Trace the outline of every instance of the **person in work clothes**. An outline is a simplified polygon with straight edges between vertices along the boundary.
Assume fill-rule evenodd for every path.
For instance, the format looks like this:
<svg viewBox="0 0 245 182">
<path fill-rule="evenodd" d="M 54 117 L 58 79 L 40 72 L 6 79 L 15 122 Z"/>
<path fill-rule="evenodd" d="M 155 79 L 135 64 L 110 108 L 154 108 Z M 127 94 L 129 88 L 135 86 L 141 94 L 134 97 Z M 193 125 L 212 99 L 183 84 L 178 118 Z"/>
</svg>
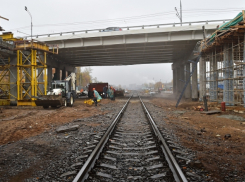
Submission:
<svg viewBox="0 0 245 182">
<path fill-rule="evenodd" d="M 96 107 L 97 105 L 97 100 L 101 100 L 102 99 L 98 92 L 97 92 L 95 88 L 93 88 L 93 93 L 94 97 L 93 100 L 95 104 Z"/>
<path fill-rule="evenodd" d="M 104 98 L 107 98 L 107 93 L 108 89 L 107 85 L 104 87 L 103 88 Z"/>
<path fill-rule="evenodd" d="M 112 86 L 111 88 L 113 91 L 113 99 L 111 100 L 115 100 L 115 91 L 116 91 Z"/>
<path fill-rule="evenodd" d="M 114 92 L 111 86 L 110 88 L 109 86 L 108 91 L 108 95 L 111 100 L 113 100 L 114 94 Z"/>
</svg>

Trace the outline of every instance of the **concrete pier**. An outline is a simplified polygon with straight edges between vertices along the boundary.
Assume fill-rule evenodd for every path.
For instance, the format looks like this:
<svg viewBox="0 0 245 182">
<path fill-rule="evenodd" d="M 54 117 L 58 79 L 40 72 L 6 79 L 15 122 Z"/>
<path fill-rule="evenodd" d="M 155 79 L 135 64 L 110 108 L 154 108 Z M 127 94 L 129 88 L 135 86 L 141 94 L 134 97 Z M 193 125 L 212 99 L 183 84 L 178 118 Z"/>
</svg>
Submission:
<svg viewBox="0 0 245 182">
<path fill-rule="evenodd" d="M 223 72 L 223 76 L 224 82 L 223 80 L 224 85 L 223 94 L 223 100 L 226 104 L 227 105 L 234 105 L 233 100 L 234 102 L 234 94 L 233 90 L 234 88 L 233 84 L 233 80 L 228 78 L 233 78 L 233 68 L 230 66 L 233 66 L 232 55 L 232 53 L 230 49 L 228 44 L 227 44 L 225 45 L 224 46 L 224 55 L 223 68 L 225 68 Z"/>
<path fill-rule="evenodd" d="M 55 68 L 54 79 L 55 80 L 60 80 L 61 79 L 60 70 L 59 68 Z"/>
<path fill-rule="evenodd" d="M 52 68 L 50 65 L 47 69 L 47 74 L 48 88 L 47 88 L 49 91 L 50 87 L 52 87 L 51 83 L 52 81 Z"/>
<path fill-rule="evenodd" d="M 203 96 L 206 95 L 206 64 L 205 59 L 201 58 L 200 57 L 199 66 L 199 100 L 201 101 L 203 100 Z"/>
<path fill-rule="evenodd" d="M 192 100 L 194 101 L 198 101 L 198 87 L 197 72 L 197 65 L 194 63 L 192 63 L 192 71 L 193 73 L 191 83 L 192 81 Z"/>
<path fill-rule="evenodd" d="M 191 84 L 189 80 L 190 78 L 190 63 L 186 63 L 185 68 L 185 79 L 186 83 L 188 80 L 189 82 L 186 88 L 185 93 L 185 98 L 187 99 L 191 99 L 192 95 L 191 90 Z"/>
</svg>

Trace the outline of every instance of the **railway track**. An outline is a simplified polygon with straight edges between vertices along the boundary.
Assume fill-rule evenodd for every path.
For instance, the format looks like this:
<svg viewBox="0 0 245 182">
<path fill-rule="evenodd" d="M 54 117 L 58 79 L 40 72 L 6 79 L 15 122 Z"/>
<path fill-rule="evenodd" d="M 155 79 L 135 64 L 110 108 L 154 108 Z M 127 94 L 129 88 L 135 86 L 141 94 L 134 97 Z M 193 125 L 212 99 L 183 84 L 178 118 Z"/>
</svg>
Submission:
<svg viewBox="0 0 245 182">
<path fill-rule="evenodd" d="M 166 142 L 163 136 L 159 130 L 149 112 L 140 97 L 138 100 L 130 100 L 131 96 L 125 104 L 103 136 L 98 144 L 94 148 L 92 152 L 72 182 L 78 182 L 85 181 L 89 182 L 106 181 L 162 181 L 171 182 L 175 181 L 180 182 L 186 182 L 187 180 Z"/>
</svg>

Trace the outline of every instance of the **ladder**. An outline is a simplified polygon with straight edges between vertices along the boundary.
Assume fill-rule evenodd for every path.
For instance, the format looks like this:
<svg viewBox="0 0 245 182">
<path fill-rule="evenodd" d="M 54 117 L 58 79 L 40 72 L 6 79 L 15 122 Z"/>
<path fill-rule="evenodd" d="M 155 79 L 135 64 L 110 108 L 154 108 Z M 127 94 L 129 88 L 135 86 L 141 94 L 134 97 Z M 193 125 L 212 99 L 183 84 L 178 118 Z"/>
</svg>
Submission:
<svg viewBox="0 0 245 182">
<path fill-rule="evenodd" d="M 191 70 L 189 78 L 185 81 L 185 83 L 184 87 L 178 99 L 176 104 L 176 108 L 177 108 L 182 98 L 182 96 L 183 96 L 186 89 L 190 81 L 193 74 L 196 69 L 195 68 L 197 67 L 197 63 L 199 62 L 201 55 L 198 56 L 196 61 L 188 60 L 189 62 L 193 63 L 192 66 L 192 72 Z M 179 80 L 182 81 L 184 80 Z"/>
</svg>

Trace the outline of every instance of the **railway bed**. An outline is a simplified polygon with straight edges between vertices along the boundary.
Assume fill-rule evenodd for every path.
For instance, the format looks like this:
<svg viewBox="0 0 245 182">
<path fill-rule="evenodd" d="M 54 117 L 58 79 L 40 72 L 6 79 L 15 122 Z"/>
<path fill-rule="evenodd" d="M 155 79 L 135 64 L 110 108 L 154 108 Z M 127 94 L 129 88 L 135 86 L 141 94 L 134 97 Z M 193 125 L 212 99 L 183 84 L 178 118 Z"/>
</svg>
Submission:
<svg viewBox="0 0 245 182">
<path fill-rule="evenodd" d="M 74 179 L 73 182 L 84 181 L 90 182 L 103 181 L 164 181 L 168 182 L 179 181 L 181 182 L 188 181 L 178 164 L 168 145 L 174 146 L 171 142 L 167 143 L 155 123 L 140 97 L 137 100 L 134 96 L 131 101 L 131 97 L 130 97 L 107 130 L 98 143 L 92 145 L 88 148 L 91 153 Z"/>
</svg>

